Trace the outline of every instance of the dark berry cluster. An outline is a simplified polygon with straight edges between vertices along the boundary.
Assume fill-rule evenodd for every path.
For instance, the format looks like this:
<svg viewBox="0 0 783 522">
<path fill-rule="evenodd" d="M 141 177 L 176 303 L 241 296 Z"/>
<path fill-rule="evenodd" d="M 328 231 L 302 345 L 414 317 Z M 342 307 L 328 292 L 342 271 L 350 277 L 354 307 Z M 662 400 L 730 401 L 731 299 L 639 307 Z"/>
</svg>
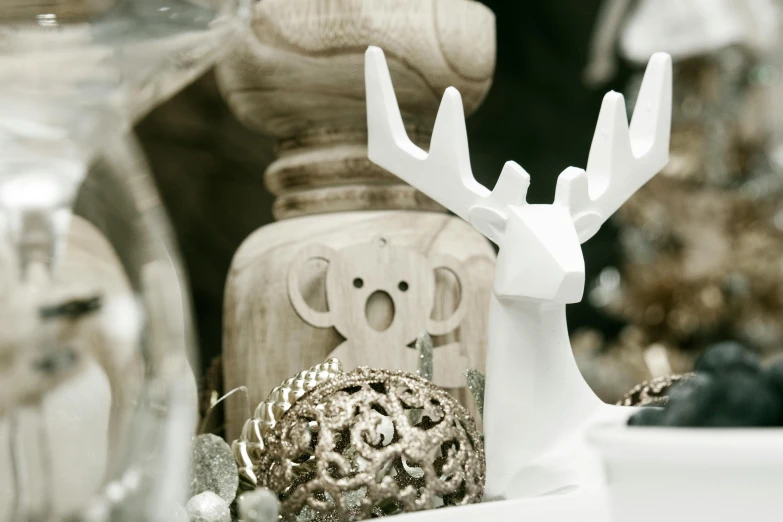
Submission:
<svg viewBox="0 0 783 522">
<path fill-rule="evenodd" d="M 694 376 L 671 387 L 668 401 L 663 408 L 646 408 L 637 412 L 629 419 L 628 424 L 634 426 L 713 427 L 758 427 L 783 426 L 783 358 L 764 369 L 758 358 L 739 344 L 727 342 L 715 345 L 707 350 L 697 362 Z"/>
</svg>

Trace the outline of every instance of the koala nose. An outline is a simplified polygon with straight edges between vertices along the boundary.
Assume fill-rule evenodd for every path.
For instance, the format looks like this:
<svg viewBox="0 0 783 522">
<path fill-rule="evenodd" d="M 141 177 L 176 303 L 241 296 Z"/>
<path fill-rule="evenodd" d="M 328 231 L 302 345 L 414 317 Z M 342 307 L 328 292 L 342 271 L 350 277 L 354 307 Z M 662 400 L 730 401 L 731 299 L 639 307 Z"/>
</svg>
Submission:
<svg viewBox="0 0 783 522">
<path fill-rule="evenodd" d="M 377 290 L 368 297 L 365 307 L 365 313 L 368 323 L 375 331 L 382 332 L 389 328 L 393 321 L 395 312 L 394 303 L 390 295 L 386 292 L 381 290 Z"/>
</svg>

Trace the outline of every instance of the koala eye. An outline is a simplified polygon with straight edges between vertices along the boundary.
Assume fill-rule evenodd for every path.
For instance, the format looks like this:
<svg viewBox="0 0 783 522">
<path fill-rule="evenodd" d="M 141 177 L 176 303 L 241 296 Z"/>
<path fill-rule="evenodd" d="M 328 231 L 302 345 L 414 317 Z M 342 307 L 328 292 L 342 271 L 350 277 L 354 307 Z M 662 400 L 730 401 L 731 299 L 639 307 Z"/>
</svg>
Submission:
<svg viewBox="0 0 783 522">
<path fill-rule="evenodd" d="M 358 289 L 363 287 L 363 280 L 360 278 L 355 278 L 353 281 L 353 286 Z"/>
<path fill-rule="evenodd" d="M 399 290 L 403 292 L 405 292 L 408 290 L 409 286 L 407 282 L 403 281 L 401 281 L 398 285 Z"/>
</svg>

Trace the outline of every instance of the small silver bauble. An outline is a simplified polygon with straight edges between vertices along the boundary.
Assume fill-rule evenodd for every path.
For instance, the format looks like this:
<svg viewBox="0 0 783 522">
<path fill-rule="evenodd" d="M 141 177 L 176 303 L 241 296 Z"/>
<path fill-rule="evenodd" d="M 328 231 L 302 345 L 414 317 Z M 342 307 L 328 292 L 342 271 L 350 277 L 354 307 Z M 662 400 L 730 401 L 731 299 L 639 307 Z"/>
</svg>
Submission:
<svg viewBox="0 0 783 522">
<path fill-rule="evenodd" d="M 190 522 L 231 522 L 231 515 L 228 503 L 222 498 L 216 494 L 210 491 L 206 491 L 191 498 L 186 505 L 186 509 Z"/>
</svg>

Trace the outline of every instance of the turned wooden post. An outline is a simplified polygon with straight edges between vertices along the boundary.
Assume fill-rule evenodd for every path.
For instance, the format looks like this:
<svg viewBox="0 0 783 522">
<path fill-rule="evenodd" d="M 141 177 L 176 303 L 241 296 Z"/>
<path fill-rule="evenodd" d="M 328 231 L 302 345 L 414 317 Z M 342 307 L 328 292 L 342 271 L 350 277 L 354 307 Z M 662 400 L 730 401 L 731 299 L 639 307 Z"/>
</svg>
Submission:
<svg viewBox="0 0 783 522">
<path fill-rule="evenodd" d="M 418 356 L 412 345 L 417 335 L 425 331 L 434 337 L 434 382 L 452 390 L 473 409 L 465 389 L 465 369 L 484 368 L 488 310 L 495 258 L 491 245 L 468 225 L 419 192 L 368 161 L 364 80 L 364 52 L 369 45 L 381 46 L 386 54 L 410 137 L 426 149 L 440 98 L 450 84 L 462 92 L 467 115 L 475 110 L 490 86 L 495 62 L 495 20 L 491 10 L 473 0 L 265 0 L 256 4 L 252 30 L 240 46 L 217 67 L 221 90 L 235 114 L 248 127 L 278 139 L 277 158 L 264 173 L 267 187 L 277 197 L 272 210 L 277 221 L 260 229 L 247 238 L 234 257 L 226 286 L 223 349 L 225 390 L 247 385 L 253 406 L 284 379 L 331 356 L 338 356 L 349 370 L 359 364 L 416 371 Z M 236 400 L 227 409 L 227 438 L 236 438 L 247 414 Z"/>
</svg>

